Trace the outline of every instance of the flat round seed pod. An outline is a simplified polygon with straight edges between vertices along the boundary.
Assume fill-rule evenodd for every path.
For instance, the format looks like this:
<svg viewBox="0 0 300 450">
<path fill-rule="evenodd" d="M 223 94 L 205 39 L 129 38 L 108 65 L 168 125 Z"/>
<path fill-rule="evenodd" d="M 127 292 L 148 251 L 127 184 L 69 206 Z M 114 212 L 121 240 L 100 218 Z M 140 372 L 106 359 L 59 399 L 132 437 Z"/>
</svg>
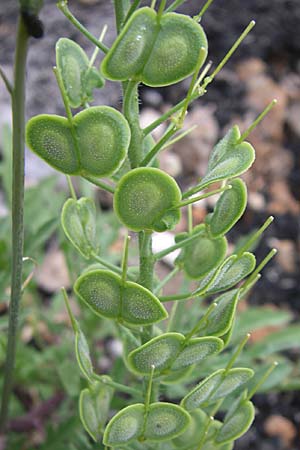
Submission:
<svg viewBox="0 0 300 450">
<path fill-rule="evenodd" d="M 157 168 L 137 168 L 124 175 L 117 186 L 114 197 L 114 209 L 120 221 L 129 229 L 135 231 L 149 230 L 162 231 L 173 228 L 180 219 L 180 209 L 171 209 L 181 201 L 181 192 L 175 180 L 170 176 Z"/>
<path fill-rule="evenodd" d="M 144 422 L 145 406 L 142 404 L 135 404 L 127 407 L 118 412 L 110 421 L 106 427 L 103 438 L 104 445 L 114 447 L 118 445 L 127 444 L 138 438 L 142 434 Z"/>
<path fill-rule="evenodd" d="M 60 38 L 56 44 L 56 64 L 61 76 L 64 87 L 71 107 L 75 108 L 79 107 L 82 103 L 84 96 L 83 76 L 88 67 L 89 63 L 87 56 L 81 47 L 72 40 L 65 38 Z"/>
<path fill-rule="evenodd" d="M 72 108 L 77 108 L 83 105 L 87 102 L 93 101 L 93 88 L 102 88 L 104 85 L 104 79 L 98 70 L 94 67 L 90 67 L 89 60 L 85 52 L 78 44 L 71 40 L 66 38 L 61 38 L 57 41 L 56 48 L 56 63 L 69 103 Z"/>
<path fill-rule="evenodd" d="M 177 261 L 183 268 L 186 274 L 193 279 L 199 279 L 207 274 L 222 261 L 225 256 L 227 249 L 227 241 L 224 237 L 213 239 L 208 236 L 205 225 L 200 225 L 194 228 L 193 233 L 197 233 L 203 229 L 203 235 L 200 236 L 192 242 L 184 247 Z"/>
<path fill-rule="evenodd" d="M 167 13 L 162 16 L 158 33 L 150 55 L 143 69 L 142 76 L 142 80 L 145 85 L 156 87 L 169 85 L 180 81 L 193 73 L 197 64 L 201 47 L 207 50 L 208 45 L 206 36 L 201 26 L 191 18 L 185 15 L 174 13 Z M 200 66 L 201 67 L 206 58 L 206 53 Z"/>
<path fill-rule="evenodd" d="M 191 365 L 190 366 L 183 369 L 178 370 L 174 371 L 169 371 L 169 374 L 165 375 L 160 376 L 160 382 L 163 384 L 168 385 L 177 384 L 188 377 L 193 371 L 195 366 Z"/>
<path fill-rule="evenodd" d="M 171 370 L 178 370 L 183 368 L 188 367 L 193 364 L 197 364 L 201 361 L 209 356 L 215 355 L 221 351 L 223 347 L 223 342 L 221 339 L 213 337 L 202 337 L 196 338 L 190 340 L 188 344 L 182 350 L 171 365 Z"/>
<path fill-rule="evenodd" d="M 252 377 L 254 373 L 251 369 L 243 368 L 234 368 L 226 372 L 225 369 L 221 369 L 215 372 L 200 383 L 188 394 L 183 398 L 182 403 L 183 407 L 189 411 L 199 407 L 205 407 L 210 404 L 233 393 L 237 389 L 248 381 Z"/>
<path fill-rule="evenodd" d="M 168 403 L 161 402 L 151 404 L 149 407 L 144 434 L 144 437 L 150 441 L 160 441 L 173 439 L 185 431 L 190 422 L 190 416 L 184 409 L 177 405 Z"/>
<path fill-rule="evenodd" d="M 190 448 L 190 447 L 199 443 L 202 437 L 205 432 L 205 426 L 207 422 L 208 416 L 204 411 L 198 409 L 190 412 L 191 420 L 186 430 L 180 436 L 176 438 L 172 441 L 175 447 L 181 448 L 181 449 L 186 447 Z"/>
<path fill-rule="evenodd" d="M 230 416 L 225 418 L 223 426 L 219 429 L 214 441 L 218 444 L 224 444 L 231 441 L 235 440 L 245 433 L 249 428 L 254 420 L 255 412 L 252 402 L 248 401 L 243 401 Z"/>
<path fill-rule="evenodd" d="M 130 141 L 130 129 L 126 120 L 122 114 L 113 108 L 105 106 L 94 107 L 89 108 L 77 114 L 74 119 L 74 124 L 76 128 L 76 133 L 81 162 L 81 172 L 98 177 L 108 176 L 117 171 L 125 159 Z"/>
<path fill-rule="evenodd" d="M 68 120 L 62 117 L 54 115 L 40 115 L 30 119 L 27 124 L 26 131 L 26 142 L 29 148 L 41 158 L 47 162 L 51 166 L 55 169 L 66 174 L 73 175 L 78 175 L 80 171 L 80 165 L 75 145 L 73 139 Z"/>
<path fill-rule="evenodd" d="M 97 252 L 96 237 L 96 209 L 95 204 L 92 199 L 83 197 L 78 200 L 68 199 L 65 203 L 62 210 L 61 219 L 62 227 L 67 237 L 74 246 L 85 258 L 90 259 L 92 252 Z"/>
<path fill-rule="evenodd" d="M 136 283 L 130 282 L 123 283 L 121 277 L 109 271 L 103 270 L 94 270 L 87 273 L 79 277 L 74 286 L 75 292 L 97 315 L 118 320 L 127 324 L 134 325 L 149 325 L 160 321 L 167 318 L 167 312 L 158 299 L 148 290 Z"/>
<path fill-rule="evenodd" d="M 121 296 L 121 286 L 120 277 L 112 272 L 104 270 L 94 270 L 86 273 L 78 278 L 74 286 L 74 291 L 87 305 L 93 312 L 102 317 L 111 318 L 115 319 L 121 316 L 121 304 L 120 300 Z"/>
<path fill-rule="evenodd" d="M 239 289 L 235 289 L 220 295 L 217 299 L 213 300 L 217 303 L 217 306 L 212 312 L 207 319 L 205 331 L 206 335 L 215 336 L 222 336 L 228 332 L 231 327 L 233 323 L 236 308 L 239 297 Z"/>
<path fill-rule="evenodd" d="M 91 381 L 94 373 L 88 344 L 86 340 L 85 336 L 79 327 L 75 334 L 75 349 L 77 362 L 82 373 L 87 380 Z"/>
<path fill-rule="evenodd" d="M 213 281 L 210 285 L 207 291 L 207 294 L 211 294 L 222 291 L 222 290 L 226 290 L 234 286 L 248 275 L 254 270 L 256 263 L 256 259 L 253 254 L 248 252 L 244 252 L 240 257 L 233 255 L 226 259 Z"/>
<path fill-rule="evenodd" d="M 156 12 L 152 8 L 145 7 L 139 9 L 132 15 L 103 60 L 101 68 L 106 79 L 124 81 L 136 77 L 140 79 L 144 65 L 149 57 L 151 51 L 154 44 L 158 29 Z"/>
<path fill-rule="evenodd" d="M 224 191 L 221 195 L 217 202 L 212 215 L 210 215 L 208 225 L 209 233 L 215 238 L 223 235 L 229 231 L 236 223 L 240 218 L 244 212 L 247 204 L 247 191 L 245 183 L 240 179 L 235 179 L 230 181 L 231 189 Z"/>
<path fill-rule="evenodd" d="M 189 76 L 195 69 L 198 62 L 201 47 L 207 48 L 207 39 L 201 26 L 191 18 L 177 13 L 167 13 L 162 15 L 160 19 L 152 8 L 144 7 L 134 12 L 129 20 L 105 57 L 102 63 L 102 71 L 106 78 L 119 81 L 131 79 L 141 81 L 148 86 L 163 86 L 175 83 Z M 202 63 L 206 60 L 204 56 Z"/>
<path fill-rule="evenodd" d="M 145 344 L 131 352 L 128 357 L 128 362 L 131 369 L 136 373 L 144 375 L 147 375 L 151 373 L 153 364 L 155 367 L 155 373 L 159 373 L 169 368 L 169 367 L 178 354 L 185 339 L 183 335 L 179 333 L 166 333 L 162 335 L 154 338 Z"/>
</svg>

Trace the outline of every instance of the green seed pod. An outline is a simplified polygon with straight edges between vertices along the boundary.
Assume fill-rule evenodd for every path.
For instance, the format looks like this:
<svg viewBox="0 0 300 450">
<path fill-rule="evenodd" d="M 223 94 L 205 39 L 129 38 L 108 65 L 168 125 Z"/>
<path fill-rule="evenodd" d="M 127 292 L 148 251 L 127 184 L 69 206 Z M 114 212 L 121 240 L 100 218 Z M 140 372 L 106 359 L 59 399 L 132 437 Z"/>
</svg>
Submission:
<svg viewBox="0 0 300 450">
<path fill-rule="evenodd" d="M 160 441 L 173 439 L 183 433 L 190 423 L 190 415 L 181 407 L 177 405 L 163 402 L 150 404 L 146 422 L 144 437 L 150 441 L 158 442 Z"/>
<path fill-rule="evenodd" d="M 104 445 L 114 447 L 118 445 L 127 444 L 135 440 L 142 434 L 144 422 L 144 418 L 145 408 L 144 404 L 135 404 L 127 407 L 118 412 L 110 421 L 106 427 L 103 438 Z"/>
<path fill-rule="evenodd" d="M 179 447 L 181 449 L 190 448 L 194 445 L 198 444 L 202 437 L 205 432 L 205 426 L 207 422 L 208 416 L 204 411 L 198 409 L 190 412 L 191 420 L 189 425 L 183 434 L 176 438 L 172 441 L 175 447 Z"/>
<path fill-rule="evenodd" d="M 74 286 L 75 292 L 87 305 L 93 312 L 102 317 L 111 318 L 130 325 L 149 325 L 161 321 L 167 317 L 167 312 L 156 297 L 148 290 L 136 283 L 130 282 L 123 282 L 121 277 L 109 271 L 103 270 L 93 270 L 79 277 Z"/>
<path fill-rule="evenodd" d="M 245 368 L 235 368 L 227 371 L 225 369 L 221 369 L 213 373 L 213 374 L 206 378 L 189 393 L 183 398 L 182 403 L 183 407 L 189 411 L 199 407 L 205 407 L 214 402 L 231 394 L 250 379 L 254 374 L 253 370 Z"/>
<path fill-rule="evenodd" d="M 228 332 L 232 325 L 235 313 L 237 303 L 239 299 L 239 290 L 235 289 L 225 293 L 220 296 L 214 300 L 217 304 L 217 306 L 212 312 L 209 316 L 206 323 L 205 334 L 213 336 L 222 336 Z"/>
<path fill-rule="evenodd" d="M 174 371 L 170 371 L 168 375 L 164 375 L 160 377 L 160 382 L 163 384 L 168 385 L 177 384 L 188 377 L 193 371 L 195 366 L 194 365 L 190 365 L 189 367 L 182 369 Z"/>
<path fill-rule="evenodd" d="M 76 128 L 76 135 L 81 158 L 81 169 L 83 173 L 99 177 L 108 176 L 117 171 L 125 159 L 130 141 L 130 129 L 126 120 L 122 114 L 113 108 L 104 106 L 92 107 L 77 114 L 74 119 L 74 124 Z"/>
<path fill-rule="evenodd" d="M 243 400 L 237 407 L 234 411 L 230 411 L 230 414 L 226 415 L 223 426 L 219 429 L 215 439 L 216 444 L 223 444 L 235 440 L 244 434 L 248 430 L 252 423 L 254 419 L 255 413 L 254 407 L 251 401 Z"/>
<path fill-rule="evenodd" d="M 104 79 L 96 69 L 89 66 L 89 61 L 86 54 L 80 46 L 72 40 L 65 38 L 60 38 L 56 45 L 56 62 L 70 106 L 74 108 L 77 108 L 83 105 L 87 102 L 93 100 L 92 94 L 93 88 L 102 88 L 104 85 Z"/>
<path fill-rule="evenodd" d="M 171 209 L 181 201 L 181 192 L 177 184 L 173 178 L 159 169 L 146 167 L 148 168 L 137 168 L 129 172 L 122 178 L 117 186 L 114 197 L 114 209 L 120 221 L 131 230 L 136 231 L 148 230 L 161 231 L 171 229 L 177 224 L 180 219 L 180 209 Z"/>
<path fill-rule="evenodd" d="M 226 290 L 234 286 L 248 275 L 254 270 L 256 263 L 256 259 L 253 254 L 248 252 L 244 252 L 241 256 L 233 255 L 227 258 L 222 265 L 213 281 L 210 285 L 207 291 L 207 294 L 211 294 Z"/>
<path fill-rule="evenodd" d="M 122 114 L 113 108 L 104 106 L 90 108 L 79 113 L 73 119 L 74 130 L 72 130 L 68 120 L 62 117 L 53 115 L 41 115 L 31 118 L 27 124 L 26 135 L 27 143 L 31 150 L 57 170 L 70 175 L 90 175 L 101 177 L 110 175 L 117 171 L 125 159 L 130 141 L 130 127 Z"/>
<path fill-rule="evenodd" d="M 75 349 L 78 365 L 82 373 L 87 380 L 91 381 L 93 374 L 93 367 L 90 355 L 89 347 L 84 334 L 78 326 L 75 335 Z"/>
<path fill-rule="evenodd" d="M 195 240 L 183 248 L 181 253 L 177 259 L 177 263 L 182 266 L 185 272 L 190 278 L 195 279 L 201 278 L 207 274 L 223 260 L 227 250 L 227 240 L 223 237 L 217 239 L 213 239 L 208 236 L 205 225 L 202 224 L 195 227 L 192 234 L 198 233 L 202 228 L 203 232 L 203 235 L 201 235 Z"/>
<path fill-rule="evenodd" d="M 155 369 L 154 374 L 167 374 L 171 371 L 181 370 L 198 363 L 206 357 L 219 353 L 223 347 L 223 343 L 220 339 L 212 337 L 195 338 L 190 340 L 185 345 L 185 338 L 182 334 L 176 333 L 166 333 L 152 339 L 148 342 L 130 353 L 128 357 L 128 363 L 133 372 L 143 375 L 150 374 L 154 365 Z"/>
<path fill-rule="evenodd" d="M 215 146 L 209 160 L 207 172 L 201 181 L 201 185 L 203 188 L 215 182 L 235 177 L 240 175 L 250 168 L 255 159 L 255 152 L 253 147 L 247 142 L 237 143 L 240 136 L 239 128 L 236 126 L 229 130 L 229 131 L 225 137 Z"/>
<path fill-rule="evenodd" d="M 105 77 L 112 80 L 124 81 L 130 79 L 141 81 L 148 86 L 166 86 L 177 82 L 189 76 L 195 69 L 197 65 L 201 47 L 207 49 L 207 39 L 201 26 L 191 18 L 177 13 L 165 13 L 160 19 L 153 9 L 145 7 L 136 11 L 131 17 L 105 57 L 102 64 L 102 70 Z"/>
<path fill-rule="evenodd" d="M 214 238 L 221 236 L 228 232 L 236 223 L 240 218 L 244 212 L 247 204 L 247 191 L 245 183 L 240 179 L 230 180 L 231 188 L 223 192 L 217 202 L 212 215 L 209 215 L 209 221 L 207 221 L 209 233 Z"/>
<path fill-rule="evenodd" d="M 63 206 L 61 217 L 61 221 L 63 229 L 67 237 L 74 246 L 86 259 L 90 259 L 92 252 L 97 253 L 96 236 L 96 209 L 95 204 L 92 199 L 83 197 L 77 201 L 73 199 L 68 199 Z"/>
<path fill-rule="evenodd" d="M 78 158 L 75 144 L 72 135 L 68 120 L 62 117 L 54 115 L 40 115 L 30 119 L 26 128 L 26 139 L 28 147 L 41 158 L 45 160 L 48 164 L 57 170 L 66 174 L 73 175 L 78 175 L 80 172 L 80 164 Z"/>
<path fill-rule="evenodd" d="M 89 434 L 96 442 L 99 441 L 102 435 L 102 430 L 106 422 L 109 411 L 110 404 L 114 391 L 111 387 L 98 382 L 95 383 L 89 388 L 82 390 L 79 399 L 79 408 L 80 418 L 84 427 Z"/>
<path fill-rule="evenodd" d="M 216 444 L 214 439 L 219 430 L 223 425 L 223 423 L 217 420 L 214 420 L 211 424 L 208 431 L 203 448 L 203 450 L 232 450 L 233 448 L 234 443 L 233 442 L 229 442 L 225 444 L 219 444 L 221 445 Z"/>
</svg>

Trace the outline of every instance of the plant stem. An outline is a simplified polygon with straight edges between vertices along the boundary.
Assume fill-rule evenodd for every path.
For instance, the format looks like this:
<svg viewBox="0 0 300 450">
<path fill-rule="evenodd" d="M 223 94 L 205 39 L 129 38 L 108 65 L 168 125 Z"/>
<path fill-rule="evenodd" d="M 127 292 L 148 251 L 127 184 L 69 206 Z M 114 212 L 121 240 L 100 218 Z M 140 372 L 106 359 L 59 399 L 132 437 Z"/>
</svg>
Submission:
<svg viewBox="0 0 300 450">
<path fill-rule="evenodd" d="M 203 235 L 203 229 L 200 230 L 200 231 L 185 239 L 169 247 L 168 248 L 157 253 L 153 256 L 155 261 L 157 261 L 163 258 L 163 257 L 176 250 L 184 247 L 195 240 L 196 239 L 200 236 Z"/>
<path fill-rule="evenodd" d="M 149 152 L 145 157 L 140 164 L 140 166 L 146 166 L 152 162 L 152 161 L 169 140 L 176 132 L 178 128 L 175 124 L 171 125 L 164 135 L 162 137 Z"/>
<path fill-rule="evenodd" d="M 130 3 L 129 0 L 114 0 L 114 5 L 116 21 L 116 25 L 118 34 L 119 34 L 125 21 L 128 11 L 130 7 Z"/>
<path fill-rule="evenodd" d="M 154 267 L 155 261 L 153 256 L 152 247 L 152 232 L 143 231 L 139 233 L 139 271 L 140 269 L 139 278 L 139 283 L 144 287 L 153 292 L 153 285 Z M 141 337 L 143 343 L 148 341 L 152 336 L 152 326 L 144 326 Z"/>
<path fill-rule="evenodd" d="M 138 167 L 143 156 L 142 148 L 143 138 L 143 132 L 140 127 L 139 118 L 138 88 L 139 82 L 135 81 L 128 81 L 125 91 L 123 105 L 123 111 L 126 118 L 129 124 L 131 132 L 131 138 L 130 145 L 128 151 L 128 156 L 131 164 L 131 168 Z"/>
<path fill-rule="evenodd" d="M 0 68 L 0 76 L 2 79 L 4 83 L 9 94 L 12 96 L 13 92 L 13 88 L 5 73 L 1 67 Z"/>
<path fill-rule="evenodd" d="M 21 16 L 19 16 L 16 40 L 16 45 L 14 69 L 14 85 L 12 93 L 13 141 L 13 169 L 12 192 L 12 264 L 11 287 L 11 296 L 9 310 L 9 318 L 8 337 L 4 375 L 0 417 L 0 430 L 4 429 L 8 414 L 9 402 L 13 384 L 13 375 L 15 363 L 16 345 L 18 325 L 19 304 L 20 304 L 22 285 L 22 266 L 24 235 L 23 210 L 24 204 L 24 162 L 25 158 L 24 154 L 25 148 L 24 140 L 25 126 L 25 92 L 26 62 L 29 37 Z"/>
<path fill-rule="evenodd" d="M 115 188 L 107 183 L 103 182 L 92 176 L 88 175 L 84 175 L 83 178 L 91 183 L 104 190 L 113 194 L 114 194 L 115 190 Z"/>
</svg>

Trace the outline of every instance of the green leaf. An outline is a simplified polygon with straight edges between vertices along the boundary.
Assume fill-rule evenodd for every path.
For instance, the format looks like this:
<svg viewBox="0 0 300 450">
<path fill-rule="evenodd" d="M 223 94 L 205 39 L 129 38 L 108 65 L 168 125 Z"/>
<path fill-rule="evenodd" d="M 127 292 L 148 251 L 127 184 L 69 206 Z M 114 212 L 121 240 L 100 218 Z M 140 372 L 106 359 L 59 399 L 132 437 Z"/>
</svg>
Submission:
<svg viewBox="0 0 300 450">
<path fill-rule="evenodd" d="M 184 409 L 177 405 L 163 402 L 150 404 L 147 414 L 144 437 L 150 441 L 160 441 L 172 439 L 184 432 L 190 421 L 190 416 Z"/>
<path fill-rule="evenodd" d="M 201 26 L 195 21 L 189 17 L 174 13 L 165 13 L 160 19 L 153 8 L 144 7 L 136 11 L 129 20 L 105 57 L 102 64 L 102 70 L 105 77 L 109 79 L 122 81 L 132 79 L 140 81 L 149 86 L 163 86 L 175 83 L 189 76 L 195 70 L 198 60 L 201 47 L 207 48 L 207 39 Z"/>
<path fill-rule="evenodd" d="M 130 282 L 123 283 L 121 277 L 109 271 L 103 270 L 93 270 L 79 277 L 75 284 L 74 289 L 76 293 L 89 307 L 93 312 L 100 316 L 118 320 L 130 325 L 148 325 L 162 320 L 167 317 L 167 312 L 156 297 L 148 290 L 136 283 Z"/>
<path fill-rule="evenodd" d="M 129 443 L 136 439 L 141 435 L 143 430 L 144 420 L 145 406 L 142 404 L 135 404 L 127 407 L 118 412 L 110 421 L 106 428 L 104 433 L 103 440 L 104 445 L 111 446 L 115 446 Z"/>
<path fill-rule="evenodd" d="M 89 434 L 97 443 L 102 435 L 102 430 L 106 422 L 109 411 L 110 404 L 113 394 L 113 390 L 110 386 L 104 385 L 101 383 L 94 383 L 89 389 L 85 389 L 81 391 L 79 402 L 79 407 L 80 417 L 84 427 Z"/>
<path fill-rule="evenodd" d="M 139 347 L 130 353 L 128 357 L 128 362 L 131 369 L 136 373 L 144 375 L 151 373 L 153 365 L 155 368 L 155 373 L 160 373 L 167 374 L 172 370 L 181 370 L 198 363 L 205 358 L 220 352 L 223 347 L 223 343 L 220 339 L 212 337 L 194 338 L 186 342 L 185 338 L 182 334 L 176 333 L 166 333 L 152 339 L 145 344 Z"/>
<path fill-rule="evenodd" d="M 72 129 L 68 120 L 63 117 L 52 115 L 41 115 L 31 118 L 27 124 L 26 133 L 27 144 L 31 150 L 58 171 L 71 175 L 91 175 L 101 177 L 110 175 L 119 169 L 126 156 L 130 141 L 130 127 L 122 114 L 113 108 L 104 106 L 89 108 L 77 114 L 73 120 L 74 129 Z"/>
<path fill-rule="evenodd" d="M 294 348 L 299 348 L 300 344 L 300 326 L 296 324 L 287 327 L 271 334 L 255 344 L 248 350 L 249 354 L 253 357 L 265 357 L 277 352 Z"/>
<path fill-rule="evenodd" d="M 223 235 L 229 231 L 236 223 L 240 218 L 244 212 L 247 204 L 247 191 L 245 183 L 240 179 L 235 179 L 230 181 L 231 188 L 223 192 L 217 202 L 213 212 L 209 217 L 208 224 L 208 229 L 211 236 L 215 238 Z"/>
<path fill-rule="evenodd" d="M 191 243 L 185 246 L 177 259 L 177 264 L 181 265 L 188 276 L 193 279 L 197 279 L 206 275 L 222 261 L 227 251 L 227 241 L 224 237 L 213 239 L 208 236 L 205 225 L 201 224 L 193 229 L 192 234 L 199 233 L 199 231 L 203 230 L 203 235 L 201 235 Z"/>
<path fill-rule="evenodd" d="M 104 86 L 104 79 L 96 69 L 89 66 L 89 61 L 84 51 L 78 44 L 71 40 L 66 38 L 60 38 L 56 45 L 56 64 L 59 71 L 70 106 L 76 108 L 83 105 L 87 102 L 93 100 L 92 94 L 93 88 L 100 88 Z"/>
<path fill-rule="evenodd" d="M 84 197 L 78 200 L 68 199 L 64 204 L 61 216 L 61 221 L 63 229 L 67 237 L 74 246 L 86 259 L 90 259 L 92 252 L 97 253 L 98 250 L 96 244 L 96 208 L 92 199 Z"/>
<path fill-rule="evenodd" d="M 235 289 L 230 291 L 223 294 L 213 301 L 218 305 L 212 312 L 209 316 L 207 320 L 205 330 L 204 330 L 206 335 L 219 336 L 225 335 L 232 325 L 235 313 L 237 303 L 239 299 L 239 289 Z"/>
<path fill-rule="evenodd" d="M 160 232 L 174 227 L 180 219 L 180 209 L 171 209 L 181 201 L 181 192 L 175 180 L 164 172 L 155 168 L 136 168 L 123 176 L 117 186 L 114 197 L 114 209 L 119 219 L 125 226 L 134 231 L 153 230 Z"/>
<path fill-rule="evenodd" d="M 256 263 L 255 257 L 252 253 L 245 252 L 241 256 L 233 255 L 226 259 L 218 271 L 214 279 L 207 290 L 207 294 L 211 294 L 225 290 L 226 290 L 234 286 L 248 275 L 254 270 Z"/>
<path fill-rule="evenodd" d="M 218 444 L 230 442 L 236 439 L 245 434 L 254 420 L 255 412 L 252 402 L 243 400 L 238 406 L 235 410 L 226 416 L 224 422 L 223 426 L 219 429 L 217 434 L 214 441 Z"/>
<path fill-rule="evenodd" d="M 27 124 L 26 131 L 26 139 L 28 147 L 41 158 L 47 162 L 51 166 L 57 170 L 70 175 L 77 175 L 80 171 L 80 166 L 78 158 L 69 123 L 67 119 L 60 116 L 44 114 L 31 118 Z"/>
<path fill-rule="evenodd" d="M 232 393 L 251 378 L 254 373 L 251 369 L 243 368 L 236 368 L 226 371 L 225 369 L 221 369 L 213 373 L 213 374 L 206 378 L 189 393 L 183 398 L 182 403 L 183 407 L 189 411 L 199 407 L 204 407 L 218 400 L 227 396 Z"/>
</svg>

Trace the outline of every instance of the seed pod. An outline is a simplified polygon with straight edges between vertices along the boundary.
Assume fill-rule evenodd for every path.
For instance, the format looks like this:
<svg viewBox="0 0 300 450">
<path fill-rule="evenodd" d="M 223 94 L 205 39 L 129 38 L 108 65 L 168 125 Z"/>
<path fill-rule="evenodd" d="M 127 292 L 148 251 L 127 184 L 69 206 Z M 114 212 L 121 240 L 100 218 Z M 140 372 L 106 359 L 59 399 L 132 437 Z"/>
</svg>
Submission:
<svg viewBox="0 0 300 450">
<path fill-rule="evenodd" d="M 191 420 L 189 425 L 183 434 L 176 438 L 172 441 L 175 447 L 182 449 L 186 447 L 190 448 L 190 447 L 199 443 L 205 432 L 205 426 L 207 422 L 208 416 L 204 411 L 198 409 L 190 412 Z"/>
<path fill-rule="evenodd" d="M 254 374 L 253 370 L 246 368 L 235 368 L 227 371 L 224 369 L 220 369 L 205 379 L 189 393 L 183 398 L 182 403 L 183 407 L 189 411 L 199 407 L 205 407 L 214 402 L 229 395 L 249 380 Z"/>
<path fill-rule="evenodd" d="M 211 294 L 226 290 L 234 286 L 248 275 L 254 270 L 256 263 L 256 259 L 253 254 L 248 252 L 244 252 L 241 256 L 233 255 L 227 258 L 222 265 L 218 271 L 214 279 L 207 290 L 207 294 Z"/>
<path fill-rule="evenodd" d="M 148 440 L 154 442 L 158 442 L 172 439 L 184 432 L 190 421 L 190 415 L 184 409 L 177 405 L 168 403 L 161 402 L 159 403 L 152 403 L 147 410 L 143 404 L 130 405 L 122 410 L 113 417 L 107 426 L 104 434 L 103 441 L 104 445 L 111 446 L 115 446 L 129 443 L 137 439 L 141 441 Z"/>
<path fill-rule="evenodd" d="M 238 139 L 240 138 L 240 133 L 238 127 L 236 126 L 229 130 L 225 137 L 215 146 L 209 159 L 207 172 L 201 181 L 201 186 L 203 188 L 215 182 L 235 177 L 240 175 L 250 168 L 255 159 L 255 152 L 253 147 L 247 142 L 238 143 Z"/>
<path fill-rule="evenodd" d="M 114 197 L 114 209 L 119 219 L 125 226 L 134 231 L 153 230 L 161 232 L 174 227 L 180 219 L 180 209 L 171 209 L 181 201 L 181 193 L 177 184 L 173 178 L 159 169 L 146 167 L 148 168 L 137 168 L 124 175 L 117 186 Z"/>
<path fill-rule="evenodd" d="M 81 391 L 79 402 L 79 407 L 80 417 L 84 427 L 89 434 L 96 442 L 99 441 L 102 435 L 102 430 L 106 422 L 109 411 L 110 404 L 114 391 L 111 387 L 98 382 L 92 385 L 88 388 Z"/>
<path fill-rule="evenodd" d="M 232 325 L 235 313 L 237 303 L 239 299 L 239 290 L 235 289 L 225 293 L 220 296 L 214 300 L 217 304 L 217 306 L 212 312 L 209 316 L 206 323 L 205 334 L 213 336 L 222 336 L 228 332 Z"/>
<path fill-rule="evenodd" d="M 242 400 L 234 409 L 229 411 L 225 418 L 223 426 L 219 429 L 216 435 L 215 440 L 216 444 L 224 444 L 231 441 L 235 440 L 244 434 L 248 430 L 252 423 L 254 419 L 255 413 L 254 407 L 251 401 L 246 400 Z"/>
<path fill-rule="evenodd" d="M 90 259 L 91 255 L 93 252 L 97 253 L 96 236 L 96 208 L 92 199 L 83 197 L 79 200 L 69 199 L 64 204 L 61 216 L 61 220 L 62 226 L 67 237 L 74 246 L 85 258 Z"/>
<path fill-rule="evenodd" d="M 247 204 L 247 191 L 245 183 L 240 179 L 235 179 L 230 181 L 231 188 L 223 192 L 217 202 L 213 212 L 206 221 L 208 225 L 209 234 L 214 238 L 222 236 L 232 228 L 240 218 L 244 212 Z"/>
<path fill-rule="evenodd" d="M 93 367 L 90 355 L 89 347 L 84 334 L 78 326 L 75 335 L 75 349 L 77 361 L 79 367 L 82 373 L 87 380 L 91 381 L 93 374 Z"/>
<path fill-rule="evenodd" d="M 212 337 L 204 337 L 191 339 L 185 344 L 185 337 L 179 333 L 166 333 L 152 339 L 148 342 L 130 353 L 128 357 L 128 363 L 130 368 L 136 373 L 144 375 L 151 373 L 153 365 L 155 368 L 154 374 L 168 374 L 173 371 L 181 370 L 199 362 L 209 356 L 219 353 L 223 347 L 223 343 L 220 339 Z"/>
<path fill-rule="evenodd" d="M 74 131 L 70 126 L 69 121 L 65 118 L 53 115 L 41 115 L 31 118 L 27 125 L 26 134 L 27 144 L 31 150 L 57 170 L 70 175 L 91 175 L 101 177 L 110 175 L 116 172 L 125 159 L 130 141 L 130 127 L 122 114 L 113 108 L 104 106 L 90 108 L 77 114 L 73 119 Z"/>
<path fill-rule="evenodd" d="M 165 309 L 156 297 L 149 291 L 137 283 L 127 281 L 124 283 L 120 277 L 112 272 L 104 270 L 93 270 L 79 277 L 74 286 L 75 292 L 87 305 L 93 312 L 102 317 L 114 319 L 126 324 L 133 325 L 149 325 L 161 321 L 167 317 L 167 313 Z"/>
<path fill-rule="evenodd" d="M 199 233 L 202 229 L 204 234 L 200 234 L 198 238 L 183 248 L 181 253 L 175 262 L 182 266 L 185 272 L 190 278 L 195 279 L 201 278 L 207 274 L 222 261 L 226 253 L 227 247 L 227 241 L 224 237 L 213 239 L 208 236 L 205 225 L 202 224 L 195 227 L 192 234 Z"/>
<path fill-rule="evenodd" d="M 85 103 L 93 100 L 92 94 L 93 88 L 102 88 L 104 85 L 104 79 L 96 69 L 89 66 L 89 61 L 87 56 L 83 49 L 78 44 L 71 40 L 66 38 L 61 38 L 57 41 L 56 48 L 56 64 L 59 71 L 70 106 L 74 108 L 77 108 Z"/>
<path fill-rule="evenodd" d="M 105 77 L 112 80 L 123 80 L 134 79 L 150 86 L 163 86 L 175 83 L 189 76 L 196 68 L 201 47 L 207 49 L 207 39 L 201 26 L 191 18 L 184 15 L 173 13 L 164 13 L 160 19 L 153 9 L 145 7 L 136 11 L 131 17 L 105 57 L 102 63 L 102 70 Z"/>
</svg>

